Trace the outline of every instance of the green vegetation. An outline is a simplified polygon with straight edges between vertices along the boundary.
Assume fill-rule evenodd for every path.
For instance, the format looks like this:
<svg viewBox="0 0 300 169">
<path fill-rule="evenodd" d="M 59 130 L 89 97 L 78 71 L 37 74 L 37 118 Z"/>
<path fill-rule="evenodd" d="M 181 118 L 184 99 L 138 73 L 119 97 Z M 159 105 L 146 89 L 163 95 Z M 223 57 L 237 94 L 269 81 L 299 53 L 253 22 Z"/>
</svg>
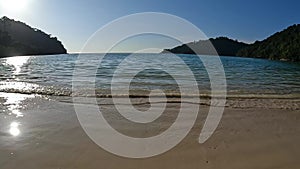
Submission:
<svg viewBox="0 0 300 169">
<path fill-rule="evenodd" d="M 253 44 L 248 47 L 241 50 L 237 53 L 237 56 L 250 57 L 263 58 L 275 60 L 297 61 L 300 61 L 300 24 L 291 26 L 284 30 L 280 32 L 276 33 L 265 40 L 261 41 L 257 41 Z"/>
<path fill-rule="evenodd" d="M 34 29 L 24 23 L 10 19 L 6 17 L 2 17 L 0 20 L 0 57 L 12 56 L 29 55 L 38 55 L 59 54 L 63 54 L 68 53 L 64 47 L 61 42 L 57 40 L 57 38 L 47 34 L 38 29 Z"/>
<path fill-rule="evenodd" d="M 239 50 L 248 46 L 248 44 L 243 43 L 236 40 L 233 40 L 226 37 L 219 37 L 214 39 L 212 38 L 208 40 L 201 40 L 197 42 L 193 42 L 176 47 L 172 49 L 166 49 L 162 52 L 164 53 L 171 52 L 171 53 L 184 54 L 195 54 L 196 51 L 199 54 L 210 55 L 214 55 L 218 54 L 224 56 L 235 56 L 236 54 Z M 211 45 L 213 45 L 215 49 L 215 51 L 211 49 Z"/>
<path fill-rule="evenodd" d="M 300 61 L 300 25 L 298 24 L 289 27 L 281 32 L 276 33 L 268 38 L 262 41 L 257 41 L 252 44 L 247 44 L 234 40 L 224 37 L 213 39 L 199 41 L 186 44 L 176 47 L 172 49 L 166 49 L 162 52 L 164 53 L 168 52 L 182 54 L 194 54 L 196 51 L 198 54 L 209 55 L 215 55 L 215 52 L 208 47 L 212 44 L 219 55 L 224 56 L 235 56 L 246 57 L 261 58 L 275 60 L 295 61 Z"/>
</svg>

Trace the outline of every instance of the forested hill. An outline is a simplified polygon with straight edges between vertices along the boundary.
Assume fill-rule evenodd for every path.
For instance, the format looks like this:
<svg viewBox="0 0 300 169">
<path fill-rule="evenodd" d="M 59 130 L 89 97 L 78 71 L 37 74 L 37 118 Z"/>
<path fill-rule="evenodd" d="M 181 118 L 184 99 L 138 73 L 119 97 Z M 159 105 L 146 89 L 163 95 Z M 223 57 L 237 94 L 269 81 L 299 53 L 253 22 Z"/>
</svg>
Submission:
<svg viewBox="0 0 300 169">
<path fill-rule="evenodd" d="M 299 61 L 300 61 L 300 26 L 299 24 L 288 27 L 287 29 L 277 33 L 262 41 L 257 41 L 253 44 L 248 47 L 241 50 L 236 54 L 239 56 L 250 57 L 263 58 L 275 60 Z"/>
<path fill-rule="evenodd" d="M 0 20 L 0 57 L 12 56 L 29 55 L 38 55 L 59 54 L 63 54 L 68 53 L 60 41 L 56 37 L 52 37 L 52 36 L 45 33 L 40 30 L 32 28 L 24 23 L 10 19 L 6 17 L 2 17 Z"/>
<path fill-rule="evenodd" d="M 229 39 L 230 38 L 223 37 L 201 41 L 193 42 L 176 47 L 172 49 L 164 49 L 163 53 L 169 52 L 174 53 L 187 54 L 191 54 L 195 53 L 190 49 L 190 47 L 197 50 L 198 54 L 205 54 L 207 55 L 214 54 L 214 52 L 211 52 L 204 47 L 210 42 L 215 48 L 219 55 L 224 56 L 237 56 L 244 57 L 261 58 L 275 60 L 296 61 L 300 61 L 300 24 L 295 24 L 280 32 L 276 33 L 268 38 L 262 41 L 257 41 L 252 44 L 247 44 Z"/>
<path fill-rule="evenodd" d="M 172 49 L 166 49 L 162 52 L 164 53 L 168 53 L 168 52 L 180 54 L 193 54 L 195 53 L 192 49 L 196 50 L 198 54 L 211 55 L 215 55 L 215 51 L 208 50 L 207 47 L 211 46 L 211 44 L 213 45 L 219 55 L 226 56 L 235 56 L 236 54 L 239 50 L 248 46 L 248 44 L 240 42 L 239 41 L 230 39 L 226 37 L 219 37 L 217 38 L 211 38 L 208 40 L 202 40 L 195 42 L 193 42 L 176 47 Z"/>
</svg>

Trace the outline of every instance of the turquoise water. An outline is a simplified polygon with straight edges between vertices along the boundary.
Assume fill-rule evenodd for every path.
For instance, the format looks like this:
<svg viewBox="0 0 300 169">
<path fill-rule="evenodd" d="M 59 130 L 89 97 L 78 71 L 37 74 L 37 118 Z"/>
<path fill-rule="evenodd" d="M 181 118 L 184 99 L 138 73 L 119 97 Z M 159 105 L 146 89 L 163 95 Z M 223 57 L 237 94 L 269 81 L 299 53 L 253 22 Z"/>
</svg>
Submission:
<svg viewBox="0 0 300 169">
<path fill-rule="evenodd" d="M 0 92 L 28 93 L 32 94 L 55 95 L 72 95 L 72 86 L 73 74 L 78 55 L 74 54 L 68 55 L 36 56 L 26 56 L 6 58 L 0 59 Z M 235 94 L 257 94 L 300 95 L 300 64 L 259 59 L 231 57 L 220 57 L 226 74 L 227 86 L 228 93 Z M 100 64 L 99 60 L 104 54 L 85 54 L 86 62 L 76 66 L 82 71 L 82 76 L 96 76 L 95 86 L 97 91 L 109 91 L 112 77 L 118 66 L 129 54 L 107 54 Z M 178 86 L 174 78 L 162 70 L 149 69 L 140 72 L 132 79 L 130 89 L 134 91 L 160 89 L 177 92 Z M 167 67 L 179 78 L 184 81 L 186 76 L 181 70 L 180 65 L 173 60 L 164 60 L 158 59 L 160 54 L 135 54 L 136 59 L 131 63 L 126 63 L 129 70 L 135 70 L 147 63 Z M 206 93 L 210 93 L 210 82 L 206 70 L 198 57 L 193 55 L 178 55 L 192 70 L 197 81 L 200 92 Z M 84 72 L 92 68 L 91 65 L 96 63 L 100 65 L 98 69 L 96 75 L 90 75 Z M 130 76 L 123 76 L 117 80 L 121 89 L 122 83 Z M 82 90 L 89 90 L 83 84 Z M 200 56 L 208 58 L 211 56 Z M 190 83 L 186 80 L 186 84 Z"/>
</svg>

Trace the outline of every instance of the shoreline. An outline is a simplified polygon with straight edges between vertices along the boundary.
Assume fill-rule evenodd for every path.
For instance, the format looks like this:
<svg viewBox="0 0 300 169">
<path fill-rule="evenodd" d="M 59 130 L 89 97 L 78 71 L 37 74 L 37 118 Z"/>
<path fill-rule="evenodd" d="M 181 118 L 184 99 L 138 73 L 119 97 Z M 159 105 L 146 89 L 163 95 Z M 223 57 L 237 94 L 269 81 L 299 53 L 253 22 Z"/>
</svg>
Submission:
<svg viewBox="0 0 300 169">
<path fill-rule="evenodd" d="M 281 109 L 300 110 L 300 95 L 275 95 L 269 94 L 263 95 L 248 94 L 244 95 L 230 95 L 226 97 L 225 108 L 256 108 L 277 109 Z M 4 99 L 7 95 L 24 96 L 24 98 L 35 98 L 39 97 L 44 99 L 55 100 L 59 102 L 72 104 L 78 97 L 81 101 L 87 99 L 93 99 L 97 100 L 99 106 L 102 105 L 113 105 L 112 99 L 116 99 L 120 100 L 125 99 L 130 99 L 132 105 L 145 105 L 149 104 L 149 95 L 145 93 L 146 94 L 138 94 L 130 95 L 122 94 L 113 96 L 108 94 L 97 95 L 96 97 L 92 96 L 82 95 L 72 96 L 61 94 L 63 95 L 55 95 L 33 94 L 25 92 L 21 93 L 17 92 L 0 92 L 0 98 Z M 211 96 L 207 95 L 203 95 L 197 96 L 200 98 L 200 102 L 194 102 L 193 99 L 198 97 L 191 95 L 183 95 L 185 96 L 175 94 L 167 95 L 159 95 L 151 94 L 151 98 L 156 100 L 151 102 L 151 104 L 167 102 L 168 103 L 181 103 L 181 99 L 186 100 L 184 103 L 193 104 L 197 104 L 207 106 L 215 106 L 211 102 Z M 223 99 L 225 98 L 216 96 L 215 99 Z M 82 104 L 87 104 L 87 102 L 82 102 Z"/>
<path fill-rule="evenodd" d="M 201 104 L 197 120 L 189 135 L 178 145 L 171 150 L 161 155 L 145 159 L 127 159 L 110 154 L 92 142 L 84 132 L 79 123 L 75 112 L 71 98 L 67 97 L 58 101 L 54 98 L 39 96 L 26 98 L 17 94 L 11 94 L 12 99 L 23 98 L 14 109 L 22 113 L 23 117 L 17 117 L 13 114 L 9 115 L 10 110 L 0 113 L 0 163 L 2 169 L 19 168 L 73 168 L 121 168 L 127 169 L 134 168 L 156 168 L 160 169 L 167 168 L 222 168 L 226 169 L 253 168 L 261 169 L 286 168 L 296 168 L 300 164 L 298 158 L 300 154 L 299 137 L 300 127 L 300 110 L 290 109 L 261 107 L 243 108 L 242 103 L 239 108 L 226 107 L 223 117 L 216 131 L 206 143 L 198 144 L 198 138 L 208 111 L 208 106 Z M 170 107 L 163 116 L 164 120 L 159 125 L 154 123 L 146 128 L 129 125 L 122 121 L 115 122 L 115 128 L 128 135 L 144 137 L 164 130 L 175 117 L 179 107 L 179 103 L 169 103 Z M 109 103 L 111 99 L 99 99 L 103 111 L 110 113 L 116 112 Z M 9 127 L 13 121 L 19 123 L 20 136 L 10 136 Z M 2 103 L 8 101 L 0 95 L 1 108 L 10 106 Z M 145 98 L 133 98 L 132 103 L 144 102 Z M 148 105 L 136 105 L 138 109 L 145 109 Z M 115 120 L 117 116 L 109 116 L 110 120 Z M 184 103 L 185 107 L 189 107 L 189 103 Z M 257 103 L 264 103 L 259 99 Z M 160 103 L 152 105 L 157 107 Z M 250 103 L 246 99 L 244 103 Z M 16 160 L 21 162 L 15 164 Z M 299 100 L 295 103 L 299 105 Z"/>
</svg>

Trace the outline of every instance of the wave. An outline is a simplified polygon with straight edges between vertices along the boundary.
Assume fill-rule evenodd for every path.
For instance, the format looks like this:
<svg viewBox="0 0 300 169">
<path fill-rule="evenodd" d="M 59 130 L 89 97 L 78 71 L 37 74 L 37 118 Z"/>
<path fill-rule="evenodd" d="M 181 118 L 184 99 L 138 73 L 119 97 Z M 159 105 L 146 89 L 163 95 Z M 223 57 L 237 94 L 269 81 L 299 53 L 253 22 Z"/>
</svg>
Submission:
<svg viewBox="0 0 300 169">
<path fill-rule="evenodd" d="M 23 82 L 0 82 L 0 92 L 9 93 L 29 94 L 41 95 L 58 96 L 71 96 L 72 92 L 72 91 L 67 88 L 63 88 L 52 86 L 43 86 L 36 84 L 29 83 Z"/>
<path fill-rule="evenodd" d="M 29 83 L 23 82 L 0 82 L 0 92 L 7 93 L 15 93 L 32 95 L 53 96 L 79 97 L 89 97 L 108 98 L 117 97 L 144 98 L 148 98 L 150 93 L 151 93 L 151 97 L 162 97 L 173 98 L 190 97 L 211 98 L 212 96 L 209 90 L 199 91 L 200 95 L 192 94 L 196 92 L 186 93 L 181 93 L 177 91 L 171 90 L 164 90 L 164 93 L 152 93 L 148 90 L 134 89 L 130 90 L 129 94 L 126 92 L 121 90 L 115 94 L 111 94 L 111 89 L 83 89 L 72 91 L 72 87 L 48 86 L 44 86 L 36 84 Z M 226 96 L 227 99 L 240 99 L 238 98 L 245 99 L 300 99 L 300 93 L 287 94 L 267 93 L 248 93 L 236 91 L 226 91 L 228 92 Z M 221 94 L 216 94 L 215 97 L 218 98 L 218 97 L 222 98 L 225 96 Z"/>
</svg>

